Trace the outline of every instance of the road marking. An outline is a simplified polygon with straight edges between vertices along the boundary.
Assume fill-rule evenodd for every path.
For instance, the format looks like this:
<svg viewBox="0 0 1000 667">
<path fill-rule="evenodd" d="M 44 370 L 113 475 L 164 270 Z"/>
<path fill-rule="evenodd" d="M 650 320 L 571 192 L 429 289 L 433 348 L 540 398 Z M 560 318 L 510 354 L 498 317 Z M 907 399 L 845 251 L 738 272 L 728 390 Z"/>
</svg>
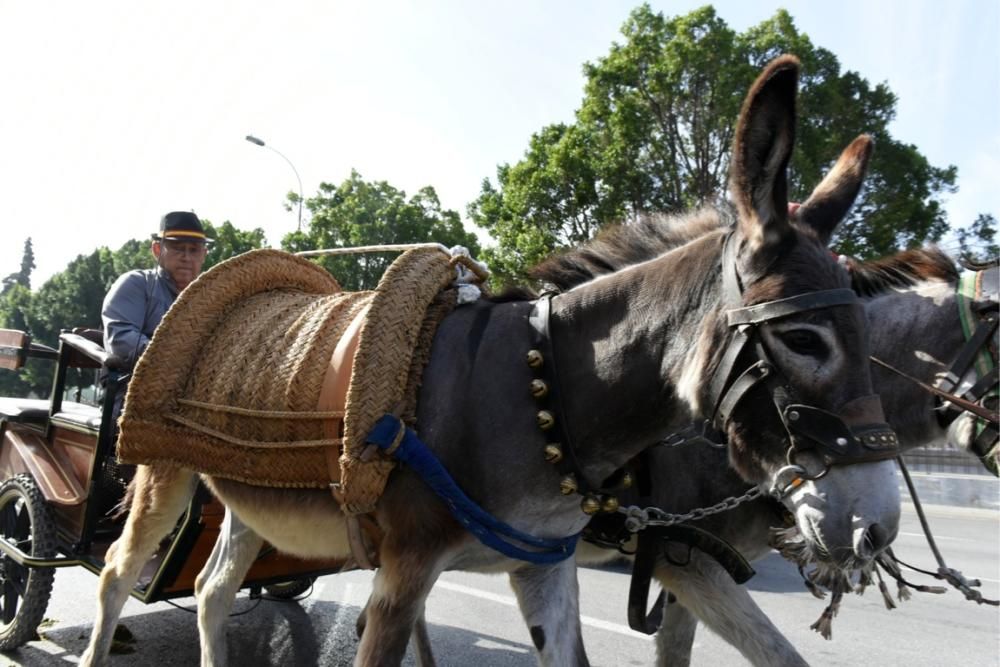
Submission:
<svg viewBox="0 0 1000 667">
<path fill-rule="evenodd" d="M 518 605 L 515 597 L 498 594 L 476 588 L 438 579 L 434 588 L 440 588 L 516 608 Z M 652 641 L 653 637 L 632 630 L 626 626 L 587 616 L 581 616 L 581 623 L 587 626 L 635 638 Z"/>
<path fill-rule="evenodd" d="M 978 542 L 982 541 L 978 539 L 943 536 L 936 535 L 935 533 L 934 538 L 936 540 L 962 541 L 971 542 Z M 923 533 L 900 532 L 899 535 L 913 537 L 926 537 Z"/>
<path fill-rule="evenodd" d="M 311 592 L 309 590 L 308 599 L 303 602 L 300 602 L 301 606 L 308 612 L 311 611 L 312 607 L 320 600 L 327 583 L 327 579 L 320 577 L 314 580 Z"/>
</svg>

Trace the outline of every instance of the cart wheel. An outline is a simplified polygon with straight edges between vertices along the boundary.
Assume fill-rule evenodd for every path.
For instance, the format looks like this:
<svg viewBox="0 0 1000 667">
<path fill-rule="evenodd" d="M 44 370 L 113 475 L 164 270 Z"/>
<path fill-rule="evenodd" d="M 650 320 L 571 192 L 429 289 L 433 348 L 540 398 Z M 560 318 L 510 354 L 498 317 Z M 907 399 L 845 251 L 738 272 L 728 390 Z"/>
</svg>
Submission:
<svg viewBox="0 0 1000 667">
<path fill-rule="evenodd" d="M 315 581 L 315 577 L 308 577 L 289 581 L 270 585 L 265 587 L 265 591 L 270 597 L 282 600 L 289 600 L 297 597 L 309 591 Z"/>
<path fill-rule="evenodd" d="M 51 593 L 55 572 L 54 568 L 24 567 L 0 551 L 0 650 L 6 651 L 16 649 L 36 636 L 37 628 L 42 621 Z M 6 480 L 0 486 L 0 536 L 19 547 L 23 551 L 35 558 L 53 558 L 56 554 L 55 526 L 43 496 L 34 480 L 29 475 L 23 474 Z"/>
</svg>

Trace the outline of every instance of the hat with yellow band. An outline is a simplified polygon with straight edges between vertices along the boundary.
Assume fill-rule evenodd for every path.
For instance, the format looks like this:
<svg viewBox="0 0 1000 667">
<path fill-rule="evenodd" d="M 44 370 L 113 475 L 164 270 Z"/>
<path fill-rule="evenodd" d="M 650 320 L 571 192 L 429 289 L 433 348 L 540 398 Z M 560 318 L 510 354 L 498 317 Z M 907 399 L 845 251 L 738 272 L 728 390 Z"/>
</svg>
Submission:
<svg viewBox="0 0 1000 667">
<path fill-rule="evenodd" d="M 209 244 L 213 241 L 206 236 L 203 225 L 199 219 L 193 212 L 177 211 L 165 214 L 161 219 L 159 232 L 153 235 L 153 240 L 172 240 Z"/>
</svg>

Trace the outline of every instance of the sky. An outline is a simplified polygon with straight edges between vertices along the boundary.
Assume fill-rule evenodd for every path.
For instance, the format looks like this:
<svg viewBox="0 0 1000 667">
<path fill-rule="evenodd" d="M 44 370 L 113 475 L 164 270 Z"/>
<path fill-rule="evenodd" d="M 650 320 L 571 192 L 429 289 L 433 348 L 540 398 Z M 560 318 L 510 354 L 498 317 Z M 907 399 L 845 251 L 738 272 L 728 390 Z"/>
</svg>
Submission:
<svg viewBox="0 0 1000 667">
<path fill-rule="evenodd" d="M 0 1 L 0 227 L 0 277 L 18 270 L 25 238 L 32 237 L 37 267 L 32 276 L 33 289 L 76 257 L 103 245 L 116 248 L 130 238 L 148 238 L 168 210 L 190 210 L 216 223 L 228 220 L 241 229 L 263 228 L 272 246 L 296 226 L 296 211 L 285 211 L 286 193 L 298 190 L 297 171 L 307 198 L 322 182 L 339 183 L 355 168 L 367 180 L 384 180 L 410 194 L 432 184 L 445 206 L 462 214 L 500 163 L 518 161 L 532 133 L 553 122 L 570 122 L 583 97 L 582 63 L 604 57 L 636 2 L 585 0 L 470 2 L 459 0 L 219 2 L 213 0 L 56 2 Z M 791 0 L 780 4 L 726 0 L 714 3 L 719 15 L 738 32 L 769 18 L 781 6 L 790 11 L 800 31 L 873 83 L 886 82 L 898 97 L 893 137 L 916 146 L 935 166 L 957 165 L 959 192 L 945 199 L 951 225 L 966 226 L 980 213 L 1000 214 L 1000 2 L 996 0 Z M 650 2 L 667 15 L 684 14 L 705 2 Z M 261 138 L 295 165 L 269 150 L 243 140 L 248 133 Z"/>
</svg>

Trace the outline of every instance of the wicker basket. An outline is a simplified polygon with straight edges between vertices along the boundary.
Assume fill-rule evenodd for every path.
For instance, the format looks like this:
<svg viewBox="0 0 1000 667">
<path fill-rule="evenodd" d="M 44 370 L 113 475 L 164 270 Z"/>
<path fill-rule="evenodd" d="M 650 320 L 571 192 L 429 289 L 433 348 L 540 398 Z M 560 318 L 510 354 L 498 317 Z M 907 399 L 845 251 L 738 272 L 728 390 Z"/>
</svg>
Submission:
<svg viewBox="0 0 1000 667">
<path fill-rule="evenodd" d="M 259 486 L 325 488 L 340 478 L 340 498 L 349 512 L 371 511 L 393 463 L 388 460 L 360 461 L 365 436 L 380 416 L 400 405 L 412 380 L 411 365 L 429 303 L 451 282 L 454 271 L 445 252 L 424 247 L 401 254 L 372 292 L 343 292 L 327 271 L 301 258 L 276 250 L 255 250 L 212 267 L 184 291 L 166 315 L 137 366 L 127 394 L 118 445 L 118 458 L 125 463 L 164 463 Z M 344 410 L 331 410 L 323 392 L 332 355 L 345 331 L 363 314 Z"/>
</svg>

